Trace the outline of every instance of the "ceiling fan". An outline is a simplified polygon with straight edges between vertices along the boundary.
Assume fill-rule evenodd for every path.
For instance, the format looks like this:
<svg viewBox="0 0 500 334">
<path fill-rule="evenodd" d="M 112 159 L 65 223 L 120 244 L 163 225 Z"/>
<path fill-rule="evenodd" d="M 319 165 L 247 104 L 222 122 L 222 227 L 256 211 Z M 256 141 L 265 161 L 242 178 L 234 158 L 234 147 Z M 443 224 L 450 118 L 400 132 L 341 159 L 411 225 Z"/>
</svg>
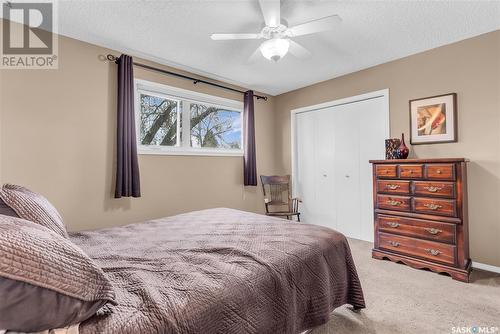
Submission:
<svg viewBox="0 0 500 334">
<path fill-rule="evenodd" d="M 309 51 L 299 44 L 291 39 L 293 37 L 311 34 L 331 30 L 343 20 L 337 15 L 331 15 L 291 27 L 288 27 L 286 21 L 280 19 L 280 0 L 259 0 L 260 5 L 266 26 L 258 33 L 237 33 L 233 34 L 219 33 L 210 35 L 212 40 L 228 40 L 251 39 L 266 39 L 249 59 L 254 59 L 260 53 L 266 58 L 277 62 L 285 56 L 288 52 L 301 59 L 309 57 L 311 55 Z"/>
</svg>

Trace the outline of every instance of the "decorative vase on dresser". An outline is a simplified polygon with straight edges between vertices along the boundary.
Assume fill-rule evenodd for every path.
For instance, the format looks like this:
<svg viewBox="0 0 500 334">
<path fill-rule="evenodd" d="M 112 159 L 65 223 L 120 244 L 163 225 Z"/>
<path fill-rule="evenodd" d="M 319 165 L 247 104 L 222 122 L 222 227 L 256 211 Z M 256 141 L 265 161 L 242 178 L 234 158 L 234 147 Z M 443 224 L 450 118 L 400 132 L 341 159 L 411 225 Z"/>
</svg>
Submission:
<svg viewBox="0 0 500 334">
<path fill-rule="evenodd" d="M 409 153 L 409 148 L 406 146 L 404 138 L 404 133 L 402 133 L 402 135 L 400 145 L 397 150 L 398 159 L 405 159 L 408 157 Z"/>
<path fill-rule="evenodd" d="M 471 263 L 469 256 L 467 198 L 467 158 L 445 158 L 440 159 L 376 160 L 369 161 L 373 164 L 374 220 L 375 228 L 374 248 L 371 257 L 378 259 L 388 259 L 395 262 L 401 262 L 415 268 L 426 268 L 436 272 L 448 273 L 453 279 L 468 282 L 471 269 Z"/>
</svg>

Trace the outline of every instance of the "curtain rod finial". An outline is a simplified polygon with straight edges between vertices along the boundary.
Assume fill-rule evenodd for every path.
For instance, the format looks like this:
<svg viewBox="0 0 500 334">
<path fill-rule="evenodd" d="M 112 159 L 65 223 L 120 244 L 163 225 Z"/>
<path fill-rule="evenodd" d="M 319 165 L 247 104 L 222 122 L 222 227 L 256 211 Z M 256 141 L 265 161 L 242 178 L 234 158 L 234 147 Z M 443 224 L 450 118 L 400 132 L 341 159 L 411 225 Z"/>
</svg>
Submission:
<svg viewBox="0 0 500 334">
<path fill-rule="evenodd" d="M 117 61 L 117 57 L 111 54 L 108 54 L 106 57 L 108 61 L 111 61 L 115 62 Z"/>
</svg>

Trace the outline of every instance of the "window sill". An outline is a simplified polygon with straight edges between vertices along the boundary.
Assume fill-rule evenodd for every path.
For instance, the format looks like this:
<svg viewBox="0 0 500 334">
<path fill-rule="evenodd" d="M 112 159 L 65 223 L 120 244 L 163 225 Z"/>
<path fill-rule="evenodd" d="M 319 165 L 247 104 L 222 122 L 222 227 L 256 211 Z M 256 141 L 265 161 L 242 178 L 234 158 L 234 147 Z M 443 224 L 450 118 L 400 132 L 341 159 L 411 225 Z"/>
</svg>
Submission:
<svg viewBox="0 0 500 334">
<path fill-rule="evenodd" d="M 237 156 L 239 157 L 244 155 L 244 151 L 235 151 L 213 150 L 200 150 L 192 149 L 194 150 L 176 149 L 150 149 L 138 148 L 138 155 L 163 155 L 186 156 L 222 156 L 220 157 L 227 156 L 225 157 Z"/>
</svg>

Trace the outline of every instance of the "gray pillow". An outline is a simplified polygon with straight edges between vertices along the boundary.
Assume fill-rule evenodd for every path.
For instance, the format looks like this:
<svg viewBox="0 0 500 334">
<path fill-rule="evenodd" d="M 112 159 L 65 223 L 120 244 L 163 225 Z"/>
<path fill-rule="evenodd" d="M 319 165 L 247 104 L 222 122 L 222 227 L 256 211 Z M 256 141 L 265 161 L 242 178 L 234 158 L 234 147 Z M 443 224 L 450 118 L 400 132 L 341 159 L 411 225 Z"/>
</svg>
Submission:
<svg viewBox="0 0 500 334">
<path fill-rule="evenodd" d="M 14 217 L 0 216 L 0 329 L 5 329 L 23 332 L 33 332 L 69 326 L 79 323 L 93 316 L 99 308 L 108 303 L 116 304 L 113 287 L 102 270 L 81 250 L 69 240 L 38 224 Z"/>
<path fill-rule="evenodd" d="M 0 214 L 3 215 L 14 217 L 19 217 L 14 210 L 10 207 L 0 198 Z"/>
<path fill-rule="evenodd" d="M 0 198 L 10 207 L 15 211 L 20 218 L 37 223 L 50 229 L 63 237 L 67 238 L 68 236 L 62 217 L 57 210 L 46 198 L 41 195 L 21 186 L 9 184 L 5 184 L 0 191 Z"/>
<path fill-rule="evenodd" d="M 96 302 L 92 302 L 84 301 L 58 293 L 54 291 L 19 281 L 0 277 L 0 296 L 1 300 L 0 311 L 0 328 L 7 328 L 23 332 L 36 332 L 49 329 L 60 328 L 73 324 L 77 324 L 93 316 L 107 301 L 103 300 Z"/>
</svg>

